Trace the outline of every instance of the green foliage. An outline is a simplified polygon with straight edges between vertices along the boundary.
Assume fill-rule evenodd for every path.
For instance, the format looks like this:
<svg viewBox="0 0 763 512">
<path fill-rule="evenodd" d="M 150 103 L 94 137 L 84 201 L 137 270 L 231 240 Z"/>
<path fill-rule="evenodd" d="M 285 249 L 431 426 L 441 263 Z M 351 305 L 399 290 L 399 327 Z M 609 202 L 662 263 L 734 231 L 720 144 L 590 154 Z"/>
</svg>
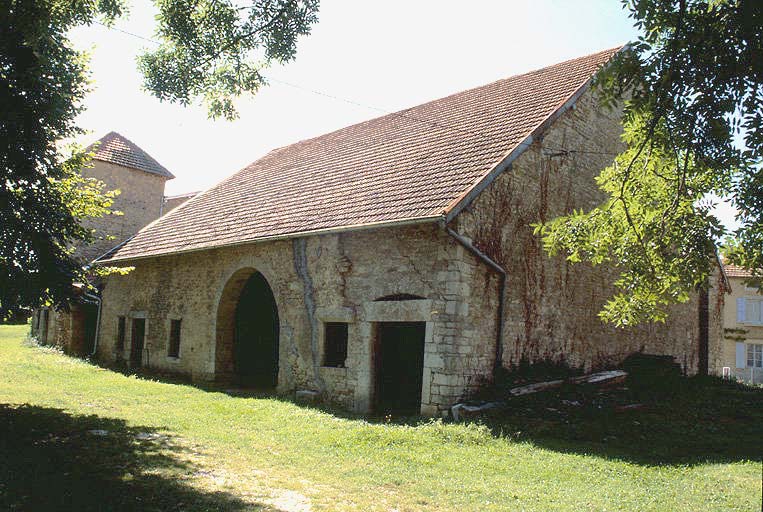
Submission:
<svg viewBox="0 0 763 512">
<path fill-rule="evenodd" d="M 597 184 L 611 199 L 589 212 L 578 211 L 537 228 L 544 233 L 545 249 L 553 255 L 567 250 L 567 258 L 574 263 L 585 260 L 597 265 L 605 264 L 623 269 L 615 285 L 621 290 L 609 301 L 600 315 L 605 320 L 620 325 L 630 325 L 649 320 L 665 320 L 667 305 L 688 301 L 690 291 L 703 286 L 711 268 L 714 238 L 722 233 L 723 229 L 711 213 L 711 204 L 702 198 L 713 175 L 702 171 L 689 152 L 671 153 L 657 143 L 642 148 L 640 142 L 647 120 L 635 117 L 628 120 L 623 137 L 629 148 L 598 176 Z M 658 123 L 653 140 L 665 135 L 664 123 Z"/>
<path fill-rule="evenodd" d="M 160 12 L 158 17 L 159 25 L 156 35 L 162 45 L 139 58 L 139 67 L 145 78 L 144 87 L 159 99 L 188 104 L 195 98 L 201 98 L 208 108 L 210 117 L 236 118 L 237 113 L 233 103 L 234 98 L 246 92 L 256 92 L 265 82 L 260 70 L 272 62 L 284 62 L 292 60 L 296 53 L 297 37 L 309 33 L 311 25 L 317 21 L 318 0 L 262 0 L 244 4 L 230 0 L 155 0 Z"/>
<path fill-rule="evenodd" d="M 85 279 L 82 267 L 70 254 L 72 244 L 89 240 L 92 234 L 78 222 L 86 216 L 104 211 L 110 203 L 110 197 L 101 197 L 98 183 L 82 183 L 76 172 L 89 157 L 79 150 L 69 161 L 60 154 L 56 142 L 80 133 L 73 120 L 81 110 L 80 103 L 87 91 L 86 55 L 73 49 L 67 38 L 68 29 L 100 18 L 107 23 L 123 12 L 119 1 L 103 0 L 98 1 L 7 1 L 0 4 L 0 153 L 0 270 L 0 318 L 8 317 L 22 309 L 46 302 L 65 299 L 70 295 L 72 282 Z M 82 191 L 74 191 L 79 184 L 87 185 Z"/>
<path fill-rule="evenodd" d="M 609 197 L 606 203 L 588 212 L 575 212 L 538 228 L 550 253 L 565 253 L 569 260 L 605 264 L 620 270 L 616 293 L 601 312 L 602 319 L 622 326 L 652 320 L 665 320 L 669 305 L 687 301 L 692 291 L 706 287 L 713 265 L 715 244 L 725 233 L 707 197 L 711 194 L 728 198 L 739 211 L 736 250 L 730 253 L 731 260 L 751 269 L 763 269 L 763 172 L 760 165 L 763 152 L 763 4 L 756 1 L 678 1 L 636 0 L 623 2 L 643 35 L 597 76 L 596 88 L 607 106 L 626 96 L 623 124 L 627 149 L 598 177 L 598 185 Z"/>
<path fill-rule="evenodd" d="M 746 243 L 742 242 L 741 238 L 734 236 L 727 236 L 720 247 L 720 251 L 725 261 L 732 262 L 748 269 L 758 269 L 758 272 L 754 272 L 750 277 L 744 279 L 746 285 L 763 288 L 763 272 L 761 272 L 761 266 L 760 255 L 750 250 L 750 246 L 758 243 L 763 244 L 763 233 L 758 229 L 752 229 L 748 235 Z"/>
<path fill-rule="evenodd" d="M 86 54 L 73 48 L 67 36 L 73 27 L 99 22 L 107 25 L 126 12 L 123 0 L 4 0 L 0 5 L 0 249 L 0 319 L 44 303 L 62 303 L 72 296 L 72 282 L 87 282 L 88 272 L 72 254 L 72 247 L 93 241 L 93 232 L 82 226 L 82 220 L 107 214 L 114 194 L 103 194 L 103 184 L 81 178 L 79 172 L 90 157 L 80 149 L 67 159 L 59 149 L 60 142 L 83 132 L 74 124 L 89 86 Z M 221 0 L 155 0 L 160 9 L 158 33 L 162 43 L 158 49 L 143 56 L 138 64 L 145 75 L 146 87 L 159 98 L 186 104 L 198 96 L 208 104 L 212 116 L 236 117 L 231 99 L 245 92 L 255 92 L 264 82 L 258 70 L 272 61 L 288 61 L 295 56 L 297 36 L 308 33 L 310 25 L 316 21 L 317 0 L 252 0 L 250 4 Z"/>
<path fill-rule="evenodd" d="M 104 183 L 94 178 L 86 178 L 80 173 L 81 169 L 89 167 L 92 155 L 84 150 L 75 148 L 72 156 L 62 163 L 62 176 L 55 178 L 48 178 L 51 185 L 56 188 L 63 201 L 67 206 L 71 215 L 78 221 L 90 218 L 97 218 L 110 214 L 120 215 L 122 213 L 110 210 L 114 198 L 119 195 L 120 190 L 106 191 Z M 84 242 L 92 241 L 94 234 L 93 230 L 88 230 L 82 234 Z"/>
</svg>

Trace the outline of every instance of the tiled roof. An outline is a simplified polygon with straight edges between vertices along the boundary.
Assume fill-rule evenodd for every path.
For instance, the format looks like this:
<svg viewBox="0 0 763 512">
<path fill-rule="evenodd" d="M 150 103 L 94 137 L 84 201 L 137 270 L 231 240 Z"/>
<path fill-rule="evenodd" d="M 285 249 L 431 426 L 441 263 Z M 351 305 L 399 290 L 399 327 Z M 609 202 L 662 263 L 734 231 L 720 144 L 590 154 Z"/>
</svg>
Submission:
<svg viewBox="0 0 763 512">
<path fill-rule="evenodd" d="M 95 150 L 94 159 L 116 164 L 173 179 L 174 177 L 169 171 L 143 150 L 135 144 L 120 134 L 112 131 L 97 141 L 98 146 Z M 93 148 L 94 144 L 89 147 Z"/>
<path fill-rule="evenodd" d="M 587 84 L 592 76 L 618 49 L 605 51 L 502 80 L 277 149 L 149 225 L 113 254 L 113 259 L 126 259 L 190 251 L 271 238 L 296 236 L 323 231 L 432 220 L 449 212 L 512 152 L 524 149 L 531 134 L 542 126 Z"/>
<path fill-rule="evenodd" d="M 752 275 L 750 271 L 742 267 L 735 265 L 728 264 L 724 264 L 723 268 L 725 272 L 728 277 L 751 277 Z"/>
</svg>

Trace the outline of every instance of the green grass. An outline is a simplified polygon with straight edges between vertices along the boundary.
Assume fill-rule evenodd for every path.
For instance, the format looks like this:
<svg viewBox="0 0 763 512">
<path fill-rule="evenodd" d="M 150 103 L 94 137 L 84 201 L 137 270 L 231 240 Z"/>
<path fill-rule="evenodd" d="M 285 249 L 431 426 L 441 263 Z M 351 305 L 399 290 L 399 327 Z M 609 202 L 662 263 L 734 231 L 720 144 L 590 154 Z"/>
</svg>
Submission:
<svg viewBox="0 0 763 512">
<path fill-rule="evenodd" d="M 548 412 L 552 397 L 520 404 L 515 411 L 492 419 L 489 425 L 459 424 L 425 421 L 412 425 L 375 423 L 305 407 L 274 398 L 243 398 L 183 385 L 158 382 L 119 374 L 24 342 L 27 326 L 0 327 L 0 510 L 498 510 L 656 510 L 759 510 L 761 497 L 761 391 L 713 382 L 691 383 L 671 395 L 663 406 L 634 411 L 601 413 L 595 405 Z M 708 410 L 693 410 L 701 404 Z"/>
</svg>

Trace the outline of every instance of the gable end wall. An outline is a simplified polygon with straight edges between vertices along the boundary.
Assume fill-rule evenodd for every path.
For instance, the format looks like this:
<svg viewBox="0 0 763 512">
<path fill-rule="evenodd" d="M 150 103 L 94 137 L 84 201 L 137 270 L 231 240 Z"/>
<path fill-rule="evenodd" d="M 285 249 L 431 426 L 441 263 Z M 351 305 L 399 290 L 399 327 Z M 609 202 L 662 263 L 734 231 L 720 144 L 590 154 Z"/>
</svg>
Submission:
<svg viewBox="0 0 763 512">
<path fill-rule="evenodd" d="M 603 324 L 597 314 L 615 290 L 612 284 L 617 272 L 604 266 L 593 267 L 587 263 L 571 264 L 562 257 L 549 258 L 544 251 L 540 238 L 534 235 L 532 225 L 576 209 L 589 210 L 606 199 L 593 179 L 623 149 L 619 110 L 608 111 L 598 105 L 591 91 L 586 91 L 572 109 L 567 111 L 504 172 L 475 199 L 455 220 L 455 228 L 507 270 L 505 314 L 503 325 L 503 366 L 509 367 L 523 360 L 534 362 L 547 360 L 589 370 L 618 364 L 632 352 L 672 355 L 689 374 L 698 371 L 698 302 L 696 297 L 686 304 L 674 306 L 667 322 L 622 329 Z M 717 324 L 711 331 L 717 344 Z"/>
</svg>

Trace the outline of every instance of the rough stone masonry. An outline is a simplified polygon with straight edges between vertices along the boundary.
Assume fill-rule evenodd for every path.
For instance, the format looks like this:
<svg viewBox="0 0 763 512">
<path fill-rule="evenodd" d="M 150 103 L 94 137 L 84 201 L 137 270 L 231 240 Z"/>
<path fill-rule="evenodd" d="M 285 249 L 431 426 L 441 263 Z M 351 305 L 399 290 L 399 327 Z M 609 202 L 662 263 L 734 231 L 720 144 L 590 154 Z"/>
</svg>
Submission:
<svg viewBox="0 0 763 512">
<path fill-rule="evenodd" d="M 574 208 L 589 208 L 602 199 L 592 179 L 620 148 L 618 112 L 606 112 L 588 91 L 558 119 L 449 226 L 506 270 L 504 318 L 497 319 L 501 276 L 436 222 L 366 229 L 236 245 L 123 261 L 135 268 L 128 275 L 110 277 L 105 288 L 98 356 L 107 362 L 130 357 L 130 318 L 144 318 L 146 327 L 144 366 L 189 375 L 195 380 L 218 380 L 229 372 L 235 339 L 231 319 L 244 283 L 256 272 L 264 275 L 277 305 L 279 332 L 277 391 L 316 390 L 326 399 L 358 412 L 373 412 L 377 384 L 374 376 L 378 322 L 422 322 L 426 324 L 420 411 L 433 416 L 492 378 L 499 321 L 502 329 L 501 364 L 507 367 L 524 359 L 561 361 L 588 370 L 612 366 L 634 351 L 673 355 L 688 373 L 698 371 L 698 300 L 675 307 L 669 322 L 619 330 L 602 324 L 596 315 L 612 290 L 612 269 L 569 264 L 562 258 L 548 258 L 531 226 Z M 326 323 L 348 323 L 347 360 L 343 367 L 321 366 Z M 167 356 L 171 320 L 182 319 L 182 344 L 178 358 Z M 117 347 L 119 316 L 127 318 L 126 346 Z M 718 327 L 711 330 L 711 344 L 718 342 Z M 401 300 L 377 300 L 397 296 Z"/>
<path fill-rule="evenodd" d="M 117 252 L 111 263 L 135 267 L 128 275 L 109 277 L 104 290 L 98 357 L 186 375 L 194 379 L 235 383 L 242 375 L 243 353 L 272 334 L 269 328 L 242 340 L 243 326 L 270 307 L 276 334 L 277 392 L 308 390 L 357 412 L 382 412 L 383 397 L 412 380 L 407 392 L 417 395 L 416 412 L 436 415 L 492 379 L 495 369 L 527 361 L 550 360 L 589 370 L 612 367 L 634 351 L 670 355 L 690 374 L 701 368 L 700 300 L 676 306 L 668 322 L 621 329 L 602 324 L 597 315 L 613 290 L 614 270 L 547 257 L 533 226 L 575 208 L 590 208 L 603 199 L 593 180 L 621 148 L 619 112 L 603 109 L 583 82 L 612 54 L 604 52 L 432 102 L 395 116 L 387 116 L 280 149 L 183 205 L 142 231 Z M 718 353 L 723 288 L 711 281 L 710 354 Z M 398 359 L 390 374 L 385 362 L 410 347 L 384 333 L 420 332 L 424 355 Z M 242 313 L 244 298 L 259 275 L 268 283 L 260 305 Z M 339 363 L 326 363 L 336 354 L 335 332 L 346 332 L 346 354 Z M 494 169 L 477 189 L 467 167 Z M 504 138 L 515 147 L 510 165 L 496 167 L 497 156 L 505 161 Z M 451 204 L 465 205 L 451 216 L 424 212 L 453 212 Z M 274 235 L 246 238 L 266 227 Z M 548 92 L 554 86 L 565 90 L 556 96 Z M 506 106 L 506 98 L 527 98 Z M 424 123 L 428 116 L 448 121 Z M 394 217 L 394 222 L 369 221 Z"/>
</svg>

